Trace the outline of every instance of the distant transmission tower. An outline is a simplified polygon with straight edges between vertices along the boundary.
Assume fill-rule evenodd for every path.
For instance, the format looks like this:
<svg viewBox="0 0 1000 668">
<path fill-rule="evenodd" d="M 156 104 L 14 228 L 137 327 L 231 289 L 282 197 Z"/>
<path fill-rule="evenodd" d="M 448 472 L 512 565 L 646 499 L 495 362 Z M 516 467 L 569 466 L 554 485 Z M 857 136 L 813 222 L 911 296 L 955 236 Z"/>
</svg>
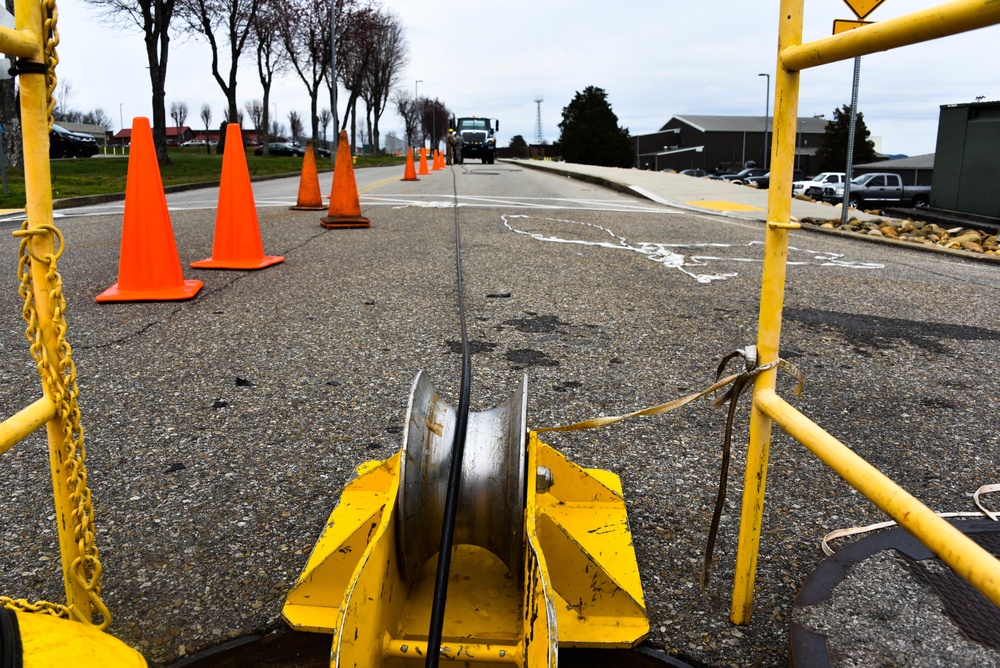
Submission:
<svg viewBox="0 0 1000 668">
<path fill-rule="evenodd" d="M 541 145 L 544 140 L 542 132 L 541 115 L 541 104 L 544 100 L 540 96 L 535 98 L 534 102 L 537 104 L 537 110 L 534 141 L 536 145 Z"/>
</svg>

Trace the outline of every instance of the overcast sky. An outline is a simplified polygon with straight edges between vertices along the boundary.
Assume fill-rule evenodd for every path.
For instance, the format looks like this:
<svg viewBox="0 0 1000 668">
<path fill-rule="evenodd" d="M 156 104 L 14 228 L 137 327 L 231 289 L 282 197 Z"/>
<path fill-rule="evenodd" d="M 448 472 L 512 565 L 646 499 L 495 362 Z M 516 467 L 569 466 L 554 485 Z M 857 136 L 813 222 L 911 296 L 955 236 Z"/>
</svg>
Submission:
<svg viewBox="0 0 1000 668">
<path fill-rule="evenodd" d="M 419 95 L 440 99 L 455 114 L 488 116 L 500 119 L 500 144 L 505 146 L 516 133 L 533 143 L 536 132 L 536 98 L 541 98 L 541 129 L 545 141 L 557 141 L 562 111 L 576 93 L 591 85 L 604 89 L 621 124 L 634 135 L 656 131 L 675 114 L 764 115 L 767 81 L 761 74 L 775 72 L 778 0 L 633 0 L 629 3 L 592 0 L 476 0 L 468 3 L 433 0 L 382 0 L 382 7 L 397 14 L 405 28 L 410 57 L 398 84 L 413 93 L 418 79 Z M 913 155 L 934 152 L 940 105 L 1000 98 L 1000 27 L 995 27 L 863 58 L 859 107 L 882 152 Z M 59 77 L 72 83 L 71 107 L 83 111 L 102 108 L 115 124 L 130 127 L 132 116 L 151 116 L 150 87 L 142 34 L 104 26 L 94 9 L 80 0 L 59 0 Z M 213 126 L 217 128 L 225 110 L 225 97 L 212 77 L 209 47 L 195 38 L 178 36 L 171 41 L 166 91 L 167 113 L 171 102 L 186 101 L 190 111 L 187 125 L 198 128 L 200 107 L 207 102 L 213 107 Z M 853 60 L 803 72 L 799 115 L 832 114 L 832 109 L 850 102 Z M 844 0 L 806 0 L 805 41 L 832 34 L 832 20 L 854 18 Z M 291 73 L 272 89 L 272 100 L 285 127 L 289 110 L 307 117 L 309 101 L 301 82 Z M 252 53 L 247 53 L 240 66 L 239 103 L 262 97 Z M 938 0 L 888 0 L 868 18 L 876 21 L 939 4 Z M 404 135 L 401 121 L 390 108 L 380 127 Z"/>
</svg>

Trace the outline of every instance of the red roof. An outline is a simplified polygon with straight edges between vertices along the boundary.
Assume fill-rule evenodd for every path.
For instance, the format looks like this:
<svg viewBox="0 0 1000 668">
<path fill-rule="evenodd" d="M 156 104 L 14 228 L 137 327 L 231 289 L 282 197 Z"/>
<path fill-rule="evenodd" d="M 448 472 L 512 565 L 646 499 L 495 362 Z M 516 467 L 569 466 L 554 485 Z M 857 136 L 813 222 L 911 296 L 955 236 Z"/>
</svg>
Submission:
<svg viewBox="0 0 1000 668">
<path fill-rule="evenodd" d="M 174 126 L 166 127 L 166 137 L 170 138 L 186 134 L 192 132 L 188 126 L 183 126 L 179 128 Z M 112 136 L 115 138 L 131 139 L 131 128 L 123 128 Z"/>
</svg>

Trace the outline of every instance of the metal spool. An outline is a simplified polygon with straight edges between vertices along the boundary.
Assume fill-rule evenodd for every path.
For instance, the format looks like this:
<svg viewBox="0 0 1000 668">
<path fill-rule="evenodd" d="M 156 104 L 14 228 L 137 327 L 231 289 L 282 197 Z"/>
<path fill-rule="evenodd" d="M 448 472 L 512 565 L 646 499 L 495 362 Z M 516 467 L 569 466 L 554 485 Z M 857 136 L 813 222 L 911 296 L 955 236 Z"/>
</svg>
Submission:
<svg viewBox="0 0 1000 668">
<path fill-rule="evenodd" d="M 522 578 L 524 517 L 526 486 L 526 418 L 527 378 L 526 374 L 517 389 L 504 404 L 489 410 L 469 414 L 454 540 L 454 545 L 474 545 L 490 551 L 504 562 L 516 581 Z M 421 371 L 417 375 L 411 388 L 401 457 L 398 505 L 399 556 L 405 577 L 412 585 L 422 578 L 424 564 L 440 550 L 442 525 L 455 431 L 456 410 L 439 397 L 427 376 Z"/>
</svg>

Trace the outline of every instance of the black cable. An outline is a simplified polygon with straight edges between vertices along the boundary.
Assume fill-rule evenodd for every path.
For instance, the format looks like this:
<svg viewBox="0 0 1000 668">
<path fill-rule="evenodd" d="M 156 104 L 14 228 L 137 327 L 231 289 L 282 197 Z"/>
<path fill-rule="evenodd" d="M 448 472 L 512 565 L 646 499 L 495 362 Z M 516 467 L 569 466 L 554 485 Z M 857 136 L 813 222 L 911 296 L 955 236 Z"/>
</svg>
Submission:
<svg viewBox="0 0 1000 668">
<path fill-rule="evenodd" d="M 457 187 L 455 171 L 451 170 L 453 178 L 454 202 L 455 241 L 458 305 L 461 333 L 461 349 L 462 361 L 460 395 L 457 412 L 449 478 L 443 517 L 441 537 L 425 662 L 425 668 L 438 668 L 454 533 L 461 480 L 461 474 L 470 404 L 471 364 L 464 308 Z"/>
</svg>

